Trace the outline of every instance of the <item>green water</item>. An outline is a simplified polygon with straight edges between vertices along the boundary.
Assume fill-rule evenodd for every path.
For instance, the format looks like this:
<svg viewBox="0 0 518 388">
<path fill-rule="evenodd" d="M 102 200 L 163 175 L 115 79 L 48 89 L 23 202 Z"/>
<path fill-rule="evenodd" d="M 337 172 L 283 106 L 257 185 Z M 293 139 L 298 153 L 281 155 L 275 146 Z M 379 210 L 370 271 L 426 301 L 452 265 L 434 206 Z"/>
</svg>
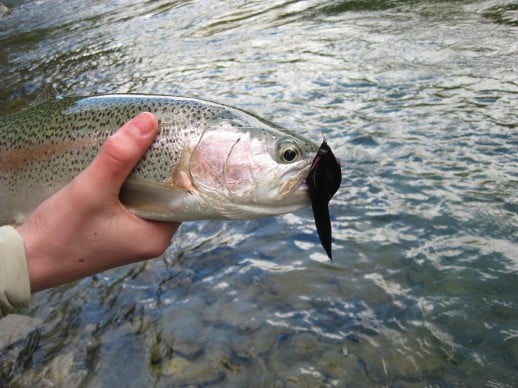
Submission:
<svg viewBox="0 0 518 388">
<path fill-rule="evenodd" d="M 76 283 L 37 294 L 26 313 L 44 320 L 39 341 L 29 364 L 19 365 L 9 384 L 14 386 L 163 387 L 182 385 L 240 386 L 467 386 L 513 387 L 518 379 L 518 43 L 518 7 L 511 1 L 118 1 L 44 1 L 6 2 L 13 12 L 0 20 L 0 115 L 27 106 L 48 83 L 65 95 L 129 92 L 171 94 L 204 98 L 250 110 L 319 142 L 324 135 L 342 163 L 343 183 L 331 204 L 334 233 L 334 262 L 329 262 L 319 244 L 310 209 L 284 216 L 252 222 L 186 222 L 162 258 L 104 273 Z"/>
</svg>

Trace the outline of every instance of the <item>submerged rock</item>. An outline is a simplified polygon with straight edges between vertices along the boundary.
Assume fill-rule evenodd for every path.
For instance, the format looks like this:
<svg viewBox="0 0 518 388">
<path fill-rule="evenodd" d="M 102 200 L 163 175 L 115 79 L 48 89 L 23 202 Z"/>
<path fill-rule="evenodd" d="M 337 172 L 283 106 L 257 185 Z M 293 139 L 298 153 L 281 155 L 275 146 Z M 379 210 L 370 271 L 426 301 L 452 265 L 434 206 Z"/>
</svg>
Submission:
<svg viewBox="0 0 518 388">
<path fill-rule="evenodd" d="M 164 316 L 164 326 L 161 332 L 162 341 L 167 341 L 172 343 L 172 348 L 176 355 L 180 355 L 189 359 L 193 359 L 200 355 L 204 350 L 208 339 L 207 337 L 204 324 L 199 314 L 196 314 L 195 306 L 190 306 L 183 309 L 179 308 Z"/>
<path fill-rule="evenodd" d="M 166 385 L 176 386 L 193 385 L 210 385 L 221 381 L 226 377 L 220 365 L 215 365 L 215 363 L 205 359 L 198 360 L 197 362 L 192 362 L 182 357 L 177 357 L 166 361 L 162 364 L 160 372 L 164 377 L 168 378 Z"/>
<path fill-rule="evenodd" d="M 183 373 L 190 366 L 190 362 L 186 359 L 182 357 L 176 357 L 165 362 L 162 366 L 160 371 L 163 375 L 170 376 L 177 376 Z"/>
<path fill-rule="evenodd" d="M 39 329 L 43 321 L 22 315 L 12 314 L 0 319 L 0 386 L 7 385 L 10 380 L 14 377 L 19 369 L 31 358 L 39 340 L 40 334 Z"/>
<path fill-rule="evenodd" d="M 2 3 L 0 3 L 0 18 L 6 16 L 10 15 L 11 14 L 11 10 L 5 5 Z"/>
</svg>

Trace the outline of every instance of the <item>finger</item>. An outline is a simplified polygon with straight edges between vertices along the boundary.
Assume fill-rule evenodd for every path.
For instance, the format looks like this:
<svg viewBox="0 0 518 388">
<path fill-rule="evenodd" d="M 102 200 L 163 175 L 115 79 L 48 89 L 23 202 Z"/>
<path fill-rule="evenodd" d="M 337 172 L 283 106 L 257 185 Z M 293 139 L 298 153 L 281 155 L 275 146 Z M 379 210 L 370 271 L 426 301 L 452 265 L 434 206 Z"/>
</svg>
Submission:
<svg viewBox="0 0 518 388">
<path fill-rule="evenodd" d="M 156 117 L 152 113 L 145 112 L 140 114 L 125 124 L 116 132 L 106 140 L 95 159 L 84 172 L 90 175 L 96 181 L 91 183 L 93 187 L 113 188 L 113 194 L 118 194 L 121 186 L 135 166 L 154 140 L 157 131 L 158 125 Z"/>
</svg>

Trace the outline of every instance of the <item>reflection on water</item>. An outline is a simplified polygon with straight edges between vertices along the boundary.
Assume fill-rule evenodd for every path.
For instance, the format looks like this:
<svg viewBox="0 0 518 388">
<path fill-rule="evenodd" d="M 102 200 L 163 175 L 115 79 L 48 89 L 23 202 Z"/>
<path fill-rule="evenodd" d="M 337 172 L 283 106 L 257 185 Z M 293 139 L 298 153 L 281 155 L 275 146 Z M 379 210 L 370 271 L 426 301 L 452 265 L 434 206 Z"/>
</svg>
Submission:
<svg viewBox="0 0 518 388">
<path fill-rule="evenodd" d="M 0 19 L 0 115 L 27 105 L 49 82 L 63 94 L 85 95 L 109 92 L 139 92 L 198 96 L 248 109 L 318 141 L 325 135 L 343 166 L 343 184 L 331 203 L 335 261 L 329 263 L 318 242 L 310 210 L 260 221 L 185 223 L 163 258 L 107 272 L 64 287 L 36 294 L 28 314 L 44 319 L 40 340 L 31 360 L 11 379 L 14 385 L 161 386 L 201 384 L 278 386 L 465 385 L 512 386 L 517 379 L 518 348 L 516 283 L 518 266 L 518 139 L 516 123 L 518 47 L 516 43 L 517 7 L 506 0 L 440 2 L 392 1 L 121 1 L 43 1 L 6 1 L 13 13 Z"/>
</svg>

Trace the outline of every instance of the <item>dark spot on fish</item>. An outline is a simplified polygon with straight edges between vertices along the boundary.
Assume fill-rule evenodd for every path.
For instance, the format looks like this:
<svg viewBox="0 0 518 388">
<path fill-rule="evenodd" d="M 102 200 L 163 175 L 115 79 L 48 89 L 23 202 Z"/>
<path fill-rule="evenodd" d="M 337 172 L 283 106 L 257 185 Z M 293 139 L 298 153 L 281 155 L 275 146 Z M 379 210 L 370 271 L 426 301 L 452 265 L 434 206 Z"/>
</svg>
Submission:
<svg viewBox="0 0 518 388">
<path fill-rule="evenodd" d="M 323 246 L 329 258 L 332 260 L 332 248 L 331 250 L 332 235 L 328 203 L 339 188 L 341 181 L 341 169 L 338 161 L 332 152 L 325 139 L 324 139 L 312 163 L 306 182 L 308 186 L 311 203 L 318 235 Z"/>
</svg>

